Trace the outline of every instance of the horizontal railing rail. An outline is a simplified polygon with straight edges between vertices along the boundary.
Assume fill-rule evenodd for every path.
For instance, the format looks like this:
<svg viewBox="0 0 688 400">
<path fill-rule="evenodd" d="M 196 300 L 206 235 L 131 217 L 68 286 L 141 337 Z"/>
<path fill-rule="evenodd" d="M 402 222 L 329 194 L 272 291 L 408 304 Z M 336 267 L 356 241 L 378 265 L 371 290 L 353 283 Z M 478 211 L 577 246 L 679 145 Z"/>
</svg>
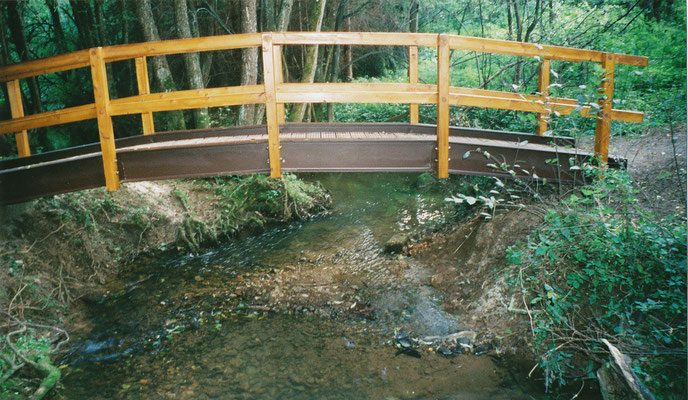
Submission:
<svg viewBox="0 0 688 400">
<path fill-rule="evenodd" d="M 642 122 L 644 113 L 636 111 L 612 109 L 614 70 L 616 64 L 647 66 L 647 57 L 538 44 L 452 35 L 420 33 L 354 32 L 266 32 L 171 40 L 101 47 L 0 67 L 0 81 L 7 82 L 12 119 L 0 122 L 0 134 L 15 133 L 19 156 L 30 156 L 27 130 L 97 118 L 107 189 L 112 190 L 119 188 L 112 116 L 141 114 L 144 134 L 155 133 L 152 112 L 250 104 L 265 104 L 271 177 L 281 175 L 281 159 L 279 153 L 279 125 L 285 122 L 284 103 L 410 103 L 409 119 L 412 124 L 418 124 L 418 104 L 437 104 L 437 171 L 440 178 L 448 175 L 448 148 L 449 106 L 463 106 L 489 108 L 538 113 L 537 135 L 546 134 L 550 114 L 568 115 L 577 110 L 583 116 L 596 118 L 595 154 L 606 164 L 608 154 L 610 121 Z M 284 83 L 282 75 L 282 45 L 321 45 L 408 46 L 409 56 L 409 83 Z M 264 84 L 255 85 L 150 93 L 146 57 L 196 52 L 241 49 L 248 47 L 262 47 Z M 536 95 L 450 86 L 450 50 L 473 51 L 539 59 L 538 88 Z M 85 67 L 91 68 L 95 103 L 24 116 L 19 80 L 35 76 L 71 70 Z M 600 63 L 606 72 L 599 89 L 599 106 L 580 105 L 577 100 L 549 96 L 550 60 Z M 110 100 L 105 63 L 135 59 L 139 95 Z M 422 84 L 418 82 L 418 47 L 437 48 L 437 84 Z"/>
</svg>

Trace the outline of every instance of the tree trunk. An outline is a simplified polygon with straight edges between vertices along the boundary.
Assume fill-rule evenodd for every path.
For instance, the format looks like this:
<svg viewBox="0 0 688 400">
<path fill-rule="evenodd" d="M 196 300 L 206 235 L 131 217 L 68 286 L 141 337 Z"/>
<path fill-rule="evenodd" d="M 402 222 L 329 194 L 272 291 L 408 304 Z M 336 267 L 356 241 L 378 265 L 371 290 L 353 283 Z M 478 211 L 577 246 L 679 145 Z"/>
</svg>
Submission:
<svg viewBox="0 0 688 400">
<path fill-rule="evenodd" d="M 313 45 L 306 48 L 306 52 L 304 66 L 300 83 L 313 83 L 317 66 L 318 52 L 318 45 Z M 310 10 L 309 11 L 309 31 L 314 31 L 318 32 L 321 31 L 325 8 L 327 1 L 325 0 L 319 0 L 317 1 L 312 1 Z M 303 120 L 306 108 L 306 104 L 302 103 L 297 103 L 294 106 L 290 115 L 290 121 L 295 122 L 300 122 Z"/>
<path fill-rule="evenodd" d="M 418 32 L 418 28 L 419 24 L 418 17 L 419 7 L 418 0 L 412 0 L 411 2 L 409 16 L 409 32 Z"/>
<path fill-rule="evenodd" d="M 518 5 L 515 0 L 509 0 L 513 8 L 513 14 L 515 26 L 516 34 L 516 40 L 520 42 L 522 41 L 522 24 L 519 10 Z M 514 73 L 513 84 L 518 85 L 520 84 L 521 66 L 521 60 L 519 59 L 514 69 Z"/>
<path fill-rule="evenodd" d="M 197 37 L 204 36 L 216 36 L 216 19 L 213 18 L 212 22 L 204 25 L 202 31 L 198 19 L 198 8 L 196 2 L 192 1 L 188 3 L 190 13 L 193 17 L 192 31 L 192 35 Z M 214 57 L 214 52 L 204 52 L 200 54 L 201 75 L 203 88 L 209 84 L 211 70 Z"/>
<path fill-rule="evenodd" d="M 10 1 L 12 2 L 7 2 L 8 16 L 8 26 L 10 30 L 12 41 L 14 42 L 16 50 L 19 55 L 21 61 L 27 61 L 31 59 L 29 52 L 26 39 L 24 32 L 21 18 L 17 7 L 20 3 Z M 37 81 L 35 77 L 27 78 L 31 100 L 30 102 L 32 113 L 42 113 L 43 111 L 41 100 L 40 91 Z"/>
<path fill-rule="evenodd" d="M 4 66 L 12 63 L 9 53 L 8 43 L 7 42 L 4 29 L 0 29 L 0 65 Z M 7 26 L 4 13 L 2 9 L 0 9 L 0 27 L 4 27 Z M 0 84 L 4 99 L 8 99 L 9 97 L 6 83 Z M 2 112 L 8 116 L 11 116 L 11 111 L 9 101 L 4 102 L 6 109 Z M 11 135 L 1 135 L 0 140 L 3 138 L 7 139 Z"/>
<path fill-rule="evenodd" d="M 277 31 L 286 31 L 288 28 L 294 0 L 283 0 L 277 22 L 276 27 Z"/>
<path fill-rule="evenodd" d="M 98 46 L 106 46 L 112 44 L 108 39 L 107 33 L 105 29 L 104 11 L 103 6 L 104 0 L 95 0 L 94 5 L 96 34 Z M 114 68 L 112 63 L 106 63 L 107 75 L 113 79 L 109 81 L 110 98 L 118 98 L 118 86 L 114 78 L 113 68 Z"/>
<path fill-rule="evenodd" d="M 536 0 L 535 8 L 534 13 L 533 19 L 528 27 L 527 26 L 526 32 L 524 37 L 524 41 L 526 42 L 530 41 L 530 36 L 534 30 L 534 29 L 539 21 L 541 16 L 541 0 Z"/>
<path fill-rule="evenodd" d="M 107 35 L 105 30 L 105 26 L 103 6 L 103 0 L 95 0 L 94 5 L 95 10 L 96 26 L 96 31 L 98 39 L 98 45 L 105 46 L 110 44 L 107 39 Z"/>
<path fill-rule="evenodd" d="M 27 61 L 31 58 L 29 52 L 25 34 L 23 28 L 22 19 L 17 8 L 19 3 L 15 2 L 7 2 L 8 18 L 8 26 L 10 30 L 11 39 L 15 44 L 15 49 L 19 56 L 21 61 Z M 29 104 L 32 114 L 37 114 L 43 112 L 40 89 L 36 77 L 30 77 L 26 79 L 27 81 L 31 100 Z M 44 151 L 48 151 L 54 149 L 48 138 L 44 128 L 39 130 L 37 137 L 38 144 Z"/>
<path fill-rule="evenodd" d="M 336 45 L 331 47 L 333 52 L 327 81 L 331 82 L 338 82 L 339 80 L 341 50 L 341 46 Z M 337 32 L 342 30 L 343 25 L 346 15 L 348 0 L 340 0 L 337 10 L 335 21 L 334 31 Z M 327 103 L 327 122 L 334 122 L 334 103 Z"/>
<path fill-rule="evenodd" d="M 143 36 L 146 41 L 159 41 L 160 37 L 155 23 L 150 5 L 150 0 L 140 0 L 136 2 L 136 12 L 141 25 Z M 152 57 L 153 70 L 162 91 L 176 91 L 176 86 L 172 77 L 170 69 L 165 56 Z M 181 130 L 186 129 L 183 112 L 179 110 L 169 112 L 167 120 L 167 128 L 171 130 Z"/>
<path fill-rule="evenodd" d="M 508 32 L 508 39 L 512 41 L 513 35 L 513 25 L 512 18 L 511 3 L 512 2 L 508 1 L 504 4 L 506 4 L 507 10 Z"/>
<path fill-rule="evenodd" d="M 183 56 L 188 79 L 189 88 L 194 89 L 204 89 L 199 57 L 199 53 L 187 53 Z M 180 38 L 192 38 L 188 17 L 188 13 L 186 0 L 174 0 L 176 21 Z M 197 129 L 207 128 L 209 124 L 208 108 L 202 108 L 200 109 L 194 109 L 193 113 L 194 117 L 195 127 Z"/>
<path fill-rule="evenodd" d="M 353 81 L 353 63 L 352 46 L 345 46 L 344 57 L 344 62 L 346 66 L 345 71 L 345 82 L 349 82 Z M 345 21 L 345 26 L 344 31 L 351 31 L 351 23 L 349 17 Z"/>
<path fill-rule="evenodd" d="M 54 34 L 54 41 L 60 54 L 63 54 L 68 52 L 67 44 L 63 28 L 61 23 L 58 5 L 56 0 L 45 0 L 49 10 Z"/>
<path fill-rule="evenodd" d="M 283 0 L 282 4 L 275 26 L 275 31 L 283 32 L 287 30 L 289 23 L 294 0 Z M 265 111 L 265 107 L 264 104 L 257 104 L 255 110 L 255 115 L 254 119 L 256 124 L 262 123 Z M 286 68 L 286 64 L 283 63 L 283 69 Z M 285 78 L 289 75 L 285 74 Z"/>
<path fill-rule="evenodd" d="M 241 85 L 253 85 L 257 84 L 258 61 L 258 48 L 254 47 L 242 49 Z M 257 11 L 256 0 L 241 0 L 241 27 L 242 33 L 253 33 L 257 32 Z M 239 125 L 251 125 L 255 124 L 255 105 L 244 105 L 240 108 L 239 121 Z"/>
<path fill-rule="evenodd" d="M 134 68 L 133 69 L 134 60 L 129 60 L 125 63 L 116 63 L 112 65 L 116 75 L 127 77 L 119 82 L 119 83 L 123 93 L 128 93 L 132 94 L 137 93 L 137 87 Z M 119 0 L 119 6 L 121 10 L 122 22 L 120 26 L 122 31 L 122 40 L 120 44 L 126 44 L 130 43 L 129 36 L 130 32 L 129 31 L 130 27 L 129 22 L 133 16 L 130 16 L 131 10 L 130 12 L 128 0 Z"/>
<path fill-rule="evenodd" d="M 80 47 L 82 49 L 95 47 L 95 39 L 92 31 L 93 21 L 89 19 L 89 15 L 93 14 L 88 11 L 91 7 L 91 3 L 77 0 L 70 0 L 70 3 L 79 39 Z"/>
</svg>

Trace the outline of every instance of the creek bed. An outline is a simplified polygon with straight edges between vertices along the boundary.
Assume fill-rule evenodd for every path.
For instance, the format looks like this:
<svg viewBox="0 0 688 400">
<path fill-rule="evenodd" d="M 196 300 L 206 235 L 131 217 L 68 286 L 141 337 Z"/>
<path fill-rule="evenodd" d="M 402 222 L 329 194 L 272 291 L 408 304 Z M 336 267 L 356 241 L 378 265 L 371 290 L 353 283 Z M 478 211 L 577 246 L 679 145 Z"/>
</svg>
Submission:
<svg viewBox="0 0 688 400">
<path fill-rule="evenodd" d="M 417 174 L 321 174 L 304 177 L 319 181 L 333 194 L 335 210 L 310 221 L 279 225 L 260 234 L 243 237 L 223 247 L 194 256 L 171 255 L 161 259 L 141 259 L 116 281 L 108 284 L 109 295 L 87 303 L 84 330 L 77 333 L 72 351 L 67 355 L 63 394 L 68 398 L 177 398 L 188 399 L 217 398 L 406 398 L 527 399 L 539 396 L 519 373 L 507 368 L 491 355 L 452 354 L 448 357 L 432 351 L 402 352 L 392 345 L 394 336 L 406 331 L 418 335 L 445 335 L 461 330 L 461 320 L 441 309 L 441 294 L 421 282 L 425 266 L 417 261 L 383 252 L 387 241 L 442 222 L 449 213 L 443 191 L 419 188 Z M 316 298 L 309 282 L 277 284 L 285 299 L 299 299 L 300 303 L 286 306 L 276 300 L 276 289 L 258 296 L 237 290 L 252 280 L 281 278 L 280 271 L 305 269 L 310 276 L 333 268 L 337 273 L 322 275 L 335 292 L 318 292 L 327 298 Z M 344 312 L 328 311 L 335 304 Z M 389 278 L 399 269 L 398 279 Z M 330 284 L 334 278 L 342 284 Z"/>
</svg>

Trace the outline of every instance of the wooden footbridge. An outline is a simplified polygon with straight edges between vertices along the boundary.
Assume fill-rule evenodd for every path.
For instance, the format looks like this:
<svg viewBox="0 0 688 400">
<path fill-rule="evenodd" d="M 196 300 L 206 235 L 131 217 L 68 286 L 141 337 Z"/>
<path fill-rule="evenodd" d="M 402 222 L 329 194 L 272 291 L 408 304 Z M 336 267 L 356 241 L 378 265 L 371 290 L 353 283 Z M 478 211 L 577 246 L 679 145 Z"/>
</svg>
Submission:
<svg viewBox="0 0 688 400">
<path fill-rule="evenodd" d="M 265 172 L 276 178 L 284 171 L 406 171 L 411 172 L 436 171 L 440 178 L 450 174 L 513 175 L 499 168 L 499 164 L 518 164 L 515 176 L 575 180 L 575 165 L 595 154 L 605 164 L 615 162 L 608 159 L 610 120 L 642 122 L 643 112 L 612 109 L 615 64 L 646 66 L 649 59 L 643 57 L 545 45 L 440 34 L 410 33 L 355 33 L 275 32 L 207 37 L 102 47 L 1 67 L 0 80 L 7 83 L 12 119 L 0 122 L 0 134 L 15 133 L 19 157 L 0 161 L 0 204 L 8 204 L 53 194 L 104 186 L 109 190 L 119 189 L 120 182 Z M 282 46 L 311 45 L 369 45 L 409 47 L 409 83 L 288 83 L 283 81 Z M 263 84 L 255 85 L 150 93 L 146 57 L 195 52 L 261 47 L 262 51 Z M 460 50 L 539 58 L 538 92 L 530 95 L 452 86 L 450 80 L 450 50 Z M 20 79 L 85 67 L 90 67 L 95 103 L 25 116 L 21 100 Z M 399 103 L 410 104 L 410 124 L 307 124 L 285 123 L 285 103 Z M 155 133 L 152 112 L 245 104 L 266 104 L 266 125 L 175 132 Z M 606 72 L 599 89 L 599 107 L 581 106 L 574 99 L 549 97 L 550 60 L 600 63 Z M 537 134 L 531 134 L 449 127 L 449 106 L 484 107 L 538 113 Z M 100 143 L 31 155 L 27 130 L 97 118 Z M 571 139 L 545 135 L 550 116 L 571 114 L 574 110 L 597 120 L 594 153 L 586 153 L 573 148 Z M 135 59 L 139 95 L 115 99 L 109 96 L 106 63 Z M 418 84 L 418 47 L 437 48 L 437 84 Z M 144 135 L 115 139 L 112 116 L 141 114 Z M 418 104 L 437 104 L 437 125 L 418 124 Z"/>
</svg>

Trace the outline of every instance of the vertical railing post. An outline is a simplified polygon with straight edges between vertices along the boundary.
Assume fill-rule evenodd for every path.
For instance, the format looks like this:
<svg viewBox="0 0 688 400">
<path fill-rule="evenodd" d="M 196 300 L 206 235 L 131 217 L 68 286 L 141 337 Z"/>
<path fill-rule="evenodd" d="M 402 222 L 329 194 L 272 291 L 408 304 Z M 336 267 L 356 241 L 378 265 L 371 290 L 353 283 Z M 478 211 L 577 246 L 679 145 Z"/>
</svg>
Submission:
<svg viewBox="0 0 688 400">
<path fill-rule="evenodd" d="M 13 81 L 8 81 L 7 84 L 8 94 L 12 118 L 19 118 L 24 117 L 24 113 L 21 92 L 20 83 L 18 79 Z M 24 130 L 15 134 L 15 138 L 19 157 L 26 157 L 31 155 L 27 131 Z"/>
<path fill-rule="evenodd" d="M 418 46 L 409 46 L 409 72 L 409 84 L 418 84 Z M 415 103 L 409 105 L 409 114 L 410 124 L 419 124 L 419 105 Z"/>
<path fill-rule="evenodd" d="M 438 37 L 438 55 L 437 64 L 438 68 L 437 81 L 438 92 L 437 107 L 437 173 L 439 178 L 448 178 L 449 153 L 449 102 L 448 104 L 450 81 L 450 76 L 449 72 L 450 58 L 449 40 L 448 36 L 439 34 Z"/>
<path fill-rule="evenodd" d="M 150 94 L 150 88 L 146 57 L 144 56 L 135 58 L 136 73 L 138 90 L 139 95 L 143 95 Z M 143 130 L 144 135 L 152 134 L 155 132 L 153 116 L 153 112 L 145 112 L 141 114 Z"/>
<path fill-rule="evenodd" d="M 611 116 L 613 93 L 615 62 L 614 55 L 609 53 L 604 53 L 601 63 L 604 73 L 598 92 L 600 108 L 596 120 L 594 153 L 599 158 L 602 165 L 606 165 L 608 158 L 610 133 Z"/>
<path fill-rule="evenodd" d="M 273 179 L 281 176 L 281 163 L 279 137 L 279 120 L 276 101 L 275 66 L 273 44 L 272 36 L 269 34 L 263 34 L 262 39 L 262 50 L 264 86 L 266 102 L 265 104 L 266 112 L 270 174 Z"/>
<path fill-rule="evenodd" d="M 89 54 L 93 88 L 102 155 L 105 180 L 106 186 L 108 191 L 117 190 L 120 186 L 120 180 L 118 174 L 114 133 L 110 109 L 110 101 L 106 69 L 102 47 L 99 47 L 90 49 Z"/>
<path fill-rule="evenodd" d="M 537 124 L 536 134 L 542 137 L 548 129 L 549 113 L 549 106 L 548 102 L 550 79 L 550 59 L 542 59 L 539 65 L 539 71 L 538 90 L 539 94 L 543 100 L 543 106 L 547 112 L 543 113 L 538 113 Z"/>
<path fill-rule="evenodd" d="M 275 45 L 277 46 L 273 46 L 273 56 L 275 79 L 275 93 L 278 85 L 284 82 L 283 74 L 282 57 L 281 46 Z M 286 122 L 285 113 L 285 107 L 284 103 L 277 103 L 277 115 L 279 124 L 283 124 Z"/>
</svg>

